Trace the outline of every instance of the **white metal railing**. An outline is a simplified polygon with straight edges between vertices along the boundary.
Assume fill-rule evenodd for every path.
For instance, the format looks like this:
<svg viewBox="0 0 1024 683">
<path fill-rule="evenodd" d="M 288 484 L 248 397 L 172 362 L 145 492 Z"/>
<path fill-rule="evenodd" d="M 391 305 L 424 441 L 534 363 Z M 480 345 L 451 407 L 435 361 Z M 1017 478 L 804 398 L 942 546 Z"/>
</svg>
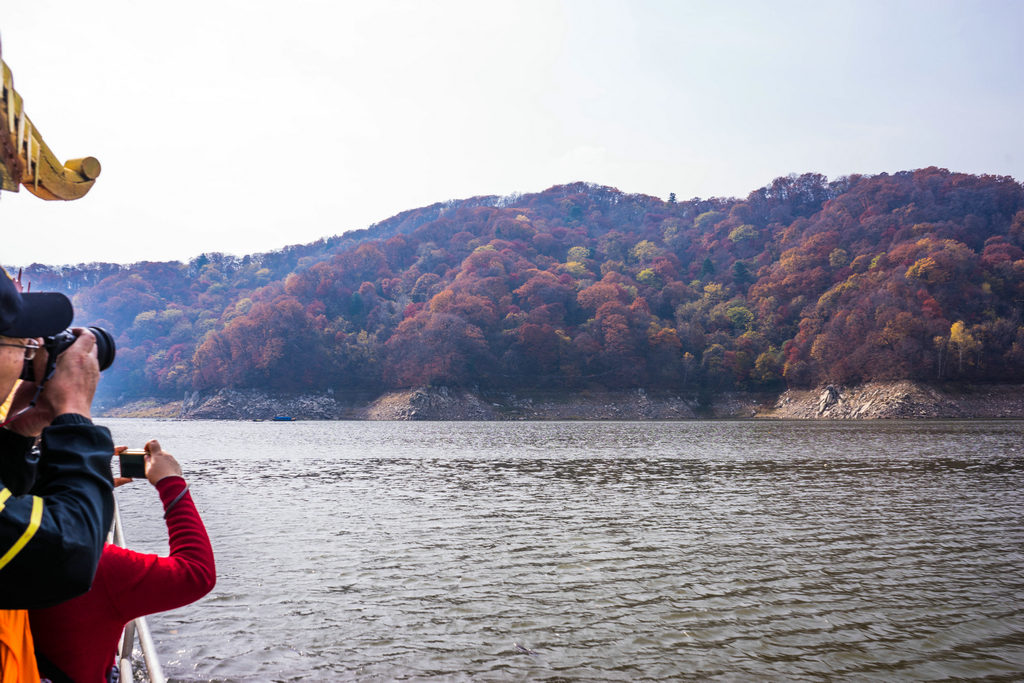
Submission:
<svg viewBox="0 0 1024 683">
<path fill-rule="evenodd" d="M 150 683 L 166 683 L 166 679 L 163 673 L 152 637 L 146 621 L 144 617 L 140 617 L 126 625 L 117 652 L 117 662 L 120 672 L 120 681 L 134 681 L 134 676 L 131 660 L 136 633 L 138 637 Z M 120 513 L 115 499 L 113 528 L 111 532 L 113 543 L 123 548 L 127 548 Z"/>
</svg>

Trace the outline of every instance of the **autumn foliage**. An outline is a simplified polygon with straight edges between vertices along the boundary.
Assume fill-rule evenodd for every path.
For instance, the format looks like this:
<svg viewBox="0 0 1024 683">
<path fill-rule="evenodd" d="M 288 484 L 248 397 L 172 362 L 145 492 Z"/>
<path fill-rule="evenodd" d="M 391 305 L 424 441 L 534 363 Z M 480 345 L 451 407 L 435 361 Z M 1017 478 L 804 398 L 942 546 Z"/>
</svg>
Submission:
<svg viewBox="0 0 1024 683">
<path fill-rule="evenodd" d="M 780 178 L 740 199 L 669 201 L 582 183 L 554 187 L 539 194 L 454 201 L 410 211 L 366 230 L 244 258 L 208 253 L 187 263 L 85 264 L 73 267 L 28 266 L 24 275 L 36 290 L 55 289 L 73 293 L 79 323 L 102 324 L 117 336 L 118 360 L 102 382 L 108 398 L 179 395 L 184 391 L 250 387 L 273 391 L 369 392 L 429 384 L 475 386 L 485 389 L 664 388 L 682 391 L 773 388 L 884 379 L 1024 381 L 1024 188 L 1011 178 L 960 174 L 929 167 L 916 171 L 829 180 L 816 174 Z"/>
</svg>

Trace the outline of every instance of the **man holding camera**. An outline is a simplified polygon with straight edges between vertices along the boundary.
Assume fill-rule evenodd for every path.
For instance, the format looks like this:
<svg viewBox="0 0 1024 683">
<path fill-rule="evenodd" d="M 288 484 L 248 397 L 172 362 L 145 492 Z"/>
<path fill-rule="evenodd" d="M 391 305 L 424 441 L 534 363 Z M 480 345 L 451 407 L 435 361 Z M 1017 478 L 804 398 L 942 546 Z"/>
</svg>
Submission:
<svg viewBox="0 0 1024 683">
<path fill-rule="evenodd" d="M 52 376 L 45 378 L 47 350 L 40 348 L 42 339 L 65 330 L 74 316 L 70 301 L 60 293 L 22 293 L 0 268 L 0 400 L 8 396 L 30 361 L 37 381 L 23 381 L 17 389 L 0 432 L 0 618 L 0 678 L 6 679 L 7 669 L 34 670 L 30 636 L 21 624 L 24 608 L 49 606 L 88 591 L 113 517 L 113 483 L 109 464 L 114 450 L 109 430 L 91 424 L 91 405 L 99 376 L 94 336 L 86 330 L 74 329 L 77 339 L 58 355 Z"/>
</svg>

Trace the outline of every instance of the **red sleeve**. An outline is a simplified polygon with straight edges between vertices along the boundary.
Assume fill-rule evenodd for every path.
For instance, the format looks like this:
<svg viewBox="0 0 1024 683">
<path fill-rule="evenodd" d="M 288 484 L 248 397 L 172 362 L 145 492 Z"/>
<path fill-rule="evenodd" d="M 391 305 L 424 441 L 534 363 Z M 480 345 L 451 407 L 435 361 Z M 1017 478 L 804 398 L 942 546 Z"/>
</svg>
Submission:
<svg viewBox="0 0 1024 683">
<path fill-rule="evenodd" d="M 108 552 L 114 553 L 102 584 L 112 604 L 116 606 L 124 623 L 140 616 L 177 608 L 198 600 L 214 588 L 216 577 L 214 558 L 208 535 L 190 494 L 186 492 L 166 516 L 170 550 L 169 557 L 140 553 L 108 545 Z M 162 478 L 156 485 L 165 509 L 185 489 L 186 483 L 183 478 L 175 476 Z"/>
</svg>

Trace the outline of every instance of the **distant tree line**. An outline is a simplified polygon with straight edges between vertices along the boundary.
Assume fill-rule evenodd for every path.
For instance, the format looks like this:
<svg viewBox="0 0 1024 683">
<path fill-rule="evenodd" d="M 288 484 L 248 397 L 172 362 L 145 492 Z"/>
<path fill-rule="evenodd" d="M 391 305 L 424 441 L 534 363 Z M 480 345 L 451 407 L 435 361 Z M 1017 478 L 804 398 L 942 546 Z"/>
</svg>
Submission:
<svg viewBox="0 0 1024 683">
<path fill-rule="evenodd" d="M 817 173 L 779 178 L 742 199 L 664 200 L 584 183 L 557 186 L 539 194 L 454 201 L 410 211 L 366 230 L 244 258 L 207 253 L 187 263 L 86 264 L 70 267 L 28 266 L 23 277 L 37 290 L 54 289 L 73 293 L 79 323 L 101 324 L 116 333 L 119 359 L 100 384 L 108 397 L 179 396 L 185 391 L 230 387 L 282 392 L 335 390 L 369 392 L 432 384 L 500 390 L 641 387 L 679 391 L 777 388 L 886 379 L 1024 381 L 1024 188 L 1010 177 L 975 176 L 928 168 L 915 171 L 828 180 Z"/>
</svg>

